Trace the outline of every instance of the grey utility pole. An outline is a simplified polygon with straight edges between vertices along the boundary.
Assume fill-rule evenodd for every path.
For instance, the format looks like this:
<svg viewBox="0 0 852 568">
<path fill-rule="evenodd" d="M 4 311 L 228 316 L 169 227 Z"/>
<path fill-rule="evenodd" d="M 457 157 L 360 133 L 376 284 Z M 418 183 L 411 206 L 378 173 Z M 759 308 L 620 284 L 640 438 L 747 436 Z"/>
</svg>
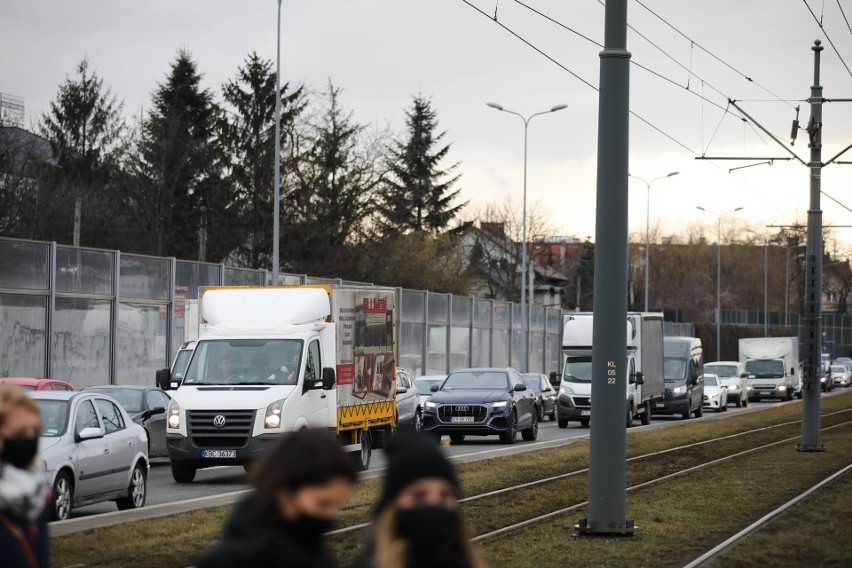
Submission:
<svg viewBox="0 0 852 568">
<path fill-rule="evenodd" d="M 822 119 L 823 89 L 820 83 L 820 54 L 823 48 L 817 39 L 812 49 L 814 53 L 814 80 L 809 101 L 811 108 L 811 116 L 808 127 L 810 154 L 810 204 L 808 212 L 808 226 L 806 256 L 806 271 L 803 328 L 802 332 L 804 357 L 802 389 L 803 408 L 801 441 L 798 447 L 798 451 L 820 451 L 824 449 L 820 441 L 820 415 L 821 393 L 820 381 L 821 367 L 821 307 L 823 246 L 822 229 L 822 212 L 820 208 L 822 157 Z"/>
<path fill-rule="evenodd" d="M 600 79 L 598 125 L 596 219 L 594 287 L 594 316 L 592 359 L 592 397 L 595 402 L 595 415 L 591 425 L 590 444 L 588 517 L 580 520 L 576 528 L 577 536 L 630 536 L 636 530 L 633 521 L 626 519 L 626 447 L 625 394 L 628 380 L 625 326 L 627 317 L 628 213 L 629 89 L 630 52 L 626 48 L 627 0 L 610 0 L 606 3 L 604 48 L 600 55 Z"/>
<path fill-rule="evenodd" d="M 281 37 L 281 10 L 282 0 L 278 0 L 277 25 L 276 80 L 275 134 L 274 169 L 273 220 L 272 285 L 278 285 L 280 272 L 279 259 L 280 224 L 280 156 L 281 152 L 280 143 L 280 127 L 281 105 L 280 85 Z"/>
</svg>

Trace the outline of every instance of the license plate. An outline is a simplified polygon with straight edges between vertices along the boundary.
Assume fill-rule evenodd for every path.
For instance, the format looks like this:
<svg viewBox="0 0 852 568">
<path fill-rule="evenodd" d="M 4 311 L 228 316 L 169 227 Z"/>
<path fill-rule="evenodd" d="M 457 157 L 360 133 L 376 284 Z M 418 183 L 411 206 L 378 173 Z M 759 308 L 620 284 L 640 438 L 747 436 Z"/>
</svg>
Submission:
<svg viewBox="0 0 852 568">
<path fill-rule="evenodd" d="M 474 422 L 474 417 L 470 416 L 454 416 L 450 418 L 450 421 L 454 423 L 470 423 Z"/>
<path fill-rule="evenodd" d="M 202 450 L 201 454 L 202 458 L 236 458 L 236 450 Z"/>
<path fill-rule="evenodd" d="M 582 410 L 580 413 L 581 416 L 590 416 L 590 411 L 588 410 Z"/>
<path fill-rule="evenodd" d="M 770 396 L 774 393 L 771 391 L 761 391 L 760 390 L 759 395 L 766 396 Z"/>
</svg>

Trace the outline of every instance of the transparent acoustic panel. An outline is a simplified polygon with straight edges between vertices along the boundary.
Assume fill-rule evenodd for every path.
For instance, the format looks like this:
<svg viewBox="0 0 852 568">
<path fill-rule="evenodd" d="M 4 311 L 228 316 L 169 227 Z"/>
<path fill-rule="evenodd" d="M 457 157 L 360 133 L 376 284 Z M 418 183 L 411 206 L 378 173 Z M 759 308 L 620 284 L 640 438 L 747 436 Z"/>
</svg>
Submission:
<svg viewBox="0 0 852 568">
<path fill-rule="evenodd" d="M 529 360 L 529 368 L 528 372 L 535 373 L 544 373 L 545 347 L 545 335 L 540 332 L 531 332 L 530 335 Z"/>
<path fill-rule="evenodd" d="M 38 296 L 7 294 L 0 294 L 0 376 L 35 377 L 44 377 L 46 373 L 46 344 L 45 340 L 48 297 Z"/>
<path fill-rule="evenodd" d="M 87 386 L 108 384 L 110 375 L 110 355 L 112 347 L 111 325 L 112 315 L 112 302 L 108 300 L 57 297 L 54 319 L 53 350 L 54 378 L 65 380 L 74 385 L 78 390 Z"/>
<path fill-rule="evenodd" d="M 430 323 L 444 323 L 448 322 L 449 312 L 449 304 L 450 296 L 445 294 L 428 293 L 428 318 Z"/>
<path fill-rule="evenodd" d="M 397 347 L 398 353 L 398 366 L 403 368 L 408 371 L 415 377 L 423 374 L 424 324 L 418 323 L 400 322 L 398 329 L 398 343 Z"/>
<path fill-rule="evenodd" d="M 509 349 L 509 331 L 504 329 L 494 329 L 492 332 L 492 365 L 496 367 L 508 367 L 510 364 Z"/>
<path fill-rule="evenodd" d="M 458 327 L 454 326 L 450 328 L 450 347 L 449 370 L 460 368 L 471 367 L 470 358 L 470 327 Z"/>
<path fill-rule="evenodd" d="M 62 246 L 57 246 L 56 276 L 56 287 L 57 293 L 68 293 L 110 296 L 113 292 L 115 254 L 107 251 L 101 251 Z"/>
<path fill-rule="evenodd" d="M 4 239 L 0 239 L 0 288 L 14 289 L 45 290 L 49 288 L 49 245 L 45 243 L 24 242 Z"/>
<path fill-rule="evenodd" d="M 477 367 L 487 367 L 491 366 L 491 330 L 487 328 L 474 328 L 472 332 L 472 338 L 471 365 Z"/>
<path fill-rule="evenodd" d="M 471 322 L 471 299 L 467 297 L 454 296 L 452 299 L 452 325 L 469 325 Z"/>
<path fill-rule="evenodd" d="M 226 267 L 224 273 L 225 286 L 260 286 L 264 285 L 265 272 L 261 271 Z"/>
<path fill-rule="evenodd" d="M 426 292 L 409 290 L 402 290 L 400 310 L 400 318 L 402 321 L 417 322 L 425 322 L 425 302 Z"/>
<path fill-rule="evenodd" d="M 183 299 L 198 299 L 198 288 L 206 286 L 215 286 L 220 284 L 219 277 L 220 265 L 178 260 L 176 264 L 175 293 L 176 304 L 180 304 Z"/>
<path fill-rule="evenodd" d="M 447 326 L 428 325 L 428 338 L 425 370 L 425 374 L 446 374 L 449 370 L 448 366 L 447 347 Z"/>
<path fill-rule="evenodd" d="M 165 306 L 126 303 L 122 302 L 119 309 L 117 350 L 116 357 L 116 383 L 154 386 L 156 370 L 168 367 L 166 348 L 167 328 L 167 311 Z"/>
<path fill-rule="evenodd" d="M 157 258 L 126 254 L 121 254 L 119 282 L 121 299 L 168 300 L 170 283 L 170 261 L 163 258 Z"/>
</svg>

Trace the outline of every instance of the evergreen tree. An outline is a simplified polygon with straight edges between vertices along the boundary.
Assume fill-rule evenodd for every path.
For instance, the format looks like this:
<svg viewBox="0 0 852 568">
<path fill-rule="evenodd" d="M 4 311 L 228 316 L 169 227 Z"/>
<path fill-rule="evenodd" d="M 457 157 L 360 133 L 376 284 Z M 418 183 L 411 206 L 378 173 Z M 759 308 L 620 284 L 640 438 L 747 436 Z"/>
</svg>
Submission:
<svg viewBox="0 0 852 568">
<path fill-rule="evenodd" d="M 201 75 L 189 52 L 182 48 L 172 64 L 165 80 L 153 93 L 152 108 L 142 122 L 136 162 L 137 183 L 135 194 L 137 208 L 143 217 L 144 234 L 150 239 L 149 252 L 153 254 L 192 258 L 200 256 L 199 246 L 203 227 L 207 230 L 208 258 L 221 259 L 228 252 L 227 236 L 232 228 L 229 218 L 230 199 L 220 183 L 215 144 L 215 127 L 218 112 L 211 91 L 201 87 Z"/>
<path fill-rule="evenodd" d="M 438 146 L 445 136 L 445 132 L 436 133 L 438 126 L 437 114 L 428 99 L 417 95 L 406 115 L 407 132 L 405 139 L 397 141 L 394 145 L 390 162 L 390 175 L 383 188 L 384 196 L 381 213 L 385 230 L 390 233 L 402 233 L 410 231 L 424 231 L 439 232 L 445 229 L 454 216 L 458 214 L 465 204 L 455 204 L 461 190 L 453 190 L 460 177 L 451 173 L 458 167 L 458 162 L 443 170 L 439 166 L 447 155 L 451 145 Z"/>
<path fill-rule="evenodd" d="M 251 268 L 266 268 L 271 264 L 273 212 L 275 104 L 275 75 L 271 61 L 260 58 L 255 51 L 247 56 L 243 66 L 239 68 L 236 77 L 222 85 L 223 98 L 233 111 L 223 113 L 219 125 L 220 138 L 225 158 L 227 184 L 236 201 L 236 213 L 239 217 L 240 239 L 235 260 Z M 288 84 L 282 87 L 281 133 L 282 149 L 288 132 L 292 131 L 294 119 L 305 107 L 301 86 L 288 94 Z"/>
<path fill-rule="evenodd" d="M 121 135 L 125 126 L 121 116 L 123 105 L 94 71 L 90 71 L 88 59 L 84 57 L 76 67 L 74 78 L 66 77 L 48 111 L 41 116 L 39 132 L 50 142 L 57 165 L 51 184 L 56 193 L 52 210 L 62 209 L 60 227 L 73 227 L 69 236 L 65 230 L 65 237 L 71 236 L 74 244 L 79 245 L 84 225 L 87 236 L 83 240 L 90 245 L 108 246 L 109 227 L 116 211 L 116 201 L 121 201 L 114 188 L 107 188 L 117 169 Z M 73 212 L 68 208 L 73 203 Z"/>
</svg>

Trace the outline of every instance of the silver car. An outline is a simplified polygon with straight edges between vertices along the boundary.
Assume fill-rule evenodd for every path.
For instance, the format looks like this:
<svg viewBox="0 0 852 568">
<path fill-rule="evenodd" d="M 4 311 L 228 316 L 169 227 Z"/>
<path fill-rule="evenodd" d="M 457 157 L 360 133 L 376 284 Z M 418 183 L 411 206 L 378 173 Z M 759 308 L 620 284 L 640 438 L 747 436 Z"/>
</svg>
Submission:
<svg viewBox="0 0 852 568">
<path fill-rule="evenodd" d="M 54 490 L 55 499 L 54 520 L 67 520 L 74 508 L 105 501 L 115 501 L 120 510 L 140 508 L 145 505 L 147 493 L 147 476 L 149 468 L 145 428 L 133 422 L 124 409 L 108 396 L 91 392 L 75 392 L 37 391 L 30 394 L 39 405 L 44 426 L 44 432 L 40 440 L 40 454 L 45 463 L 46 475 Z"/>
</svg>

